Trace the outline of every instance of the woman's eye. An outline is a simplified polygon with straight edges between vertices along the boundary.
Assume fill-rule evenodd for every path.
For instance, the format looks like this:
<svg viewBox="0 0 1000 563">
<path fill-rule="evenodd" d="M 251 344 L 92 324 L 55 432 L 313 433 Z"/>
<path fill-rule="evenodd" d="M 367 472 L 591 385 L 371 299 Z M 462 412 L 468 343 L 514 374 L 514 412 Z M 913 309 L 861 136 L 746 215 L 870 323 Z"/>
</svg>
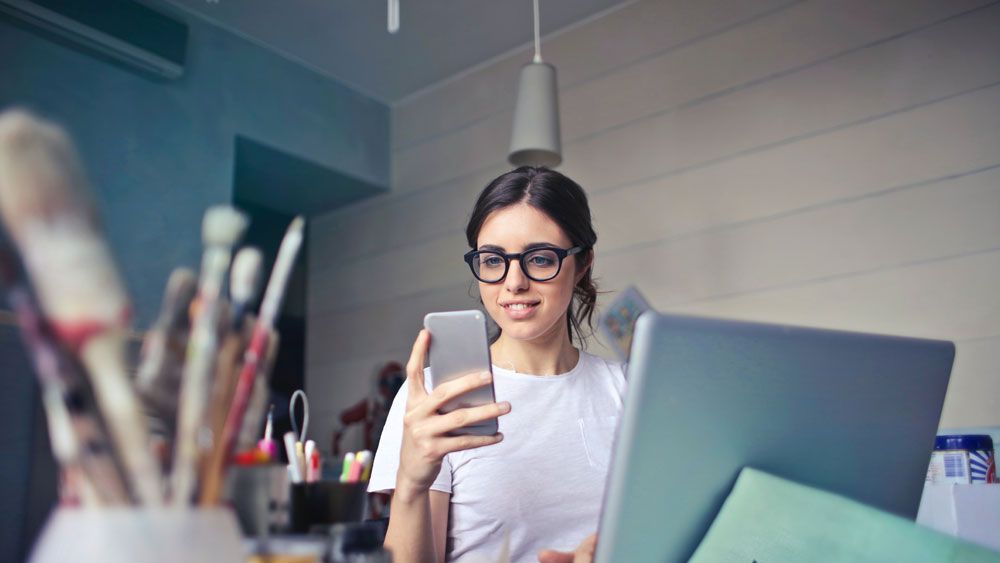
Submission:
<svg viewBox="0 0 1000 563">
<path fill-rule="evenodd" d="M 500 257 L 494 256 L 480 258 L 482 259 L 480 261 L 481 266 L 485 267 L 494 268 L 499 267 L 503 265 L 503 261 Z"/>
<path fill-rule="evenodd" d="M 541 256 L 538 255 L 530 257 L 529 262 L 531 265 L 541 267 L 549 267 L 554 265 L 555 261 L 551 258 L 546 256 Z"/>
</svg>

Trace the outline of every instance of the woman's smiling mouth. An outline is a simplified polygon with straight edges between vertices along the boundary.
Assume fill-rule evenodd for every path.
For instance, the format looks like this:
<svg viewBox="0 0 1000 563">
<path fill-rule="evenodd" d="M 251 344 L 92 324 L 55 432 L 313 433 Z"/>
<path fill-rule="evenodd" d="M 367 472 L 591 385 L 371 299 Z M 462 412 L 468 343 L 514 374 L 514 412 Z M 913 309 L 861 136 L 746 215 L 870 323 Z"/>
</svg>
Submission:
<svg viewBox="0 0 1000 563">
<path fill-rule="evenodd" d="M 524 319 L 532 315 L 539 305 L 539 301 L 518 301 L 514 302 L 500 303 L 509 318 L 516 320 Z"/>
</svg>

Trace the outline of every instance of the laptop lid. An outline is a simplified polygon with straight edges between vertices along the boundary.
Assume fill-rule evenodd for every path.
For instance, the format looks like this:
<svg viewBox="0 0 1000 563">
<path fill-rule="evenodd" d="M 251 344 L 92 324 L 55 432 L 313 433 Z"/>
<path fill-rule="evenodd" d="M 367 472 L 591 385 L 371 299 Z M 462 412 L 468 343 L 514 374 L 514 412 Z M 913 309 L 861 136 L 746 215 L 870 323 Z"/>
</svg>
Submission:
<svg viewBox="0 0 1000 563">
<path fill-rule="evenodd" d="M 650 313 L 644 314 L 637 323 L 629 369 L 629 388 L 615 446 L 600 523 L 597 562 L 687 561 L 704 536 L 742 467 L 749 466 L 801 483 L 834 492 L 909 518 L 916 514 L 954 356 L 954 345 L 948 342 Z"/>
</svg>

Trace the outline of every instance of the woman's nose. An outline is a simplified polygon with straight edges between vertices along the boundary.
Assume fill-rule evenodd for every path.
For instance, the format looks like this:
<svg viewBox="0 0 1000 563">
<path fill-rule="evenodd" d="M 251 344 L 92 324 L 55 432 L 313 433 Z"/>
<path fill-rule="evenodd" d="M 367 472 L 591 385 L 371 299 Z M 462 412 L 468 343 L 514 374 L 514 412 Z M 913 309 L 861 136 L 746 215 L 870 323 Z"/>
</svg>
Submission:
<svg viewBox="0 0 1000 563">
<path fill-rule="evenodd" d="M 511 292 L 516 292 L 525 290 L 528 286 L 529 280 L 522 270 L 519 262 L 512 260 L 506 277 L 504 281 L 505 289 Z"/>
</svg>

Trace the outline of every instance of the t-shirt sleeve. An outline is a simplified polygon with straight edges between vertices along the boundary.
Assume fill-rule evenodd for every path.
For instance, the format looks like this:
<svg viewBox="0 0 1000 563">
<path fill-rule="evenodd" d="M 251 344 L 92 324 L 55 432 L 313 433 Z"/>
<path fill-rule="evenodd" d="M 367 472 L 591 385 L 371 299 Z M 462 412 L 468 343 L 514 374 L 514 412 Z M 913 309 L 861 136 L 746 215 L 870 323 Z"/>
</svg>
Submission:
<svg viewBox="0 0 1000 563">
<path fill-rule="evenodd" d="M 388 493 L 395 489 L 397 473 L 399 465 L 403 426 L 403 422 L 408 394 L 408 383 L 404 383 L 394 399 L 387 417 L 375 456 L 368 486 L 368 491 Z M 448 493 L 452 493 L 452 483 L 451 466 L 447 454 L 442 461 L 441 470 L 431 486 L 432 490 Z"/>
</svg>

